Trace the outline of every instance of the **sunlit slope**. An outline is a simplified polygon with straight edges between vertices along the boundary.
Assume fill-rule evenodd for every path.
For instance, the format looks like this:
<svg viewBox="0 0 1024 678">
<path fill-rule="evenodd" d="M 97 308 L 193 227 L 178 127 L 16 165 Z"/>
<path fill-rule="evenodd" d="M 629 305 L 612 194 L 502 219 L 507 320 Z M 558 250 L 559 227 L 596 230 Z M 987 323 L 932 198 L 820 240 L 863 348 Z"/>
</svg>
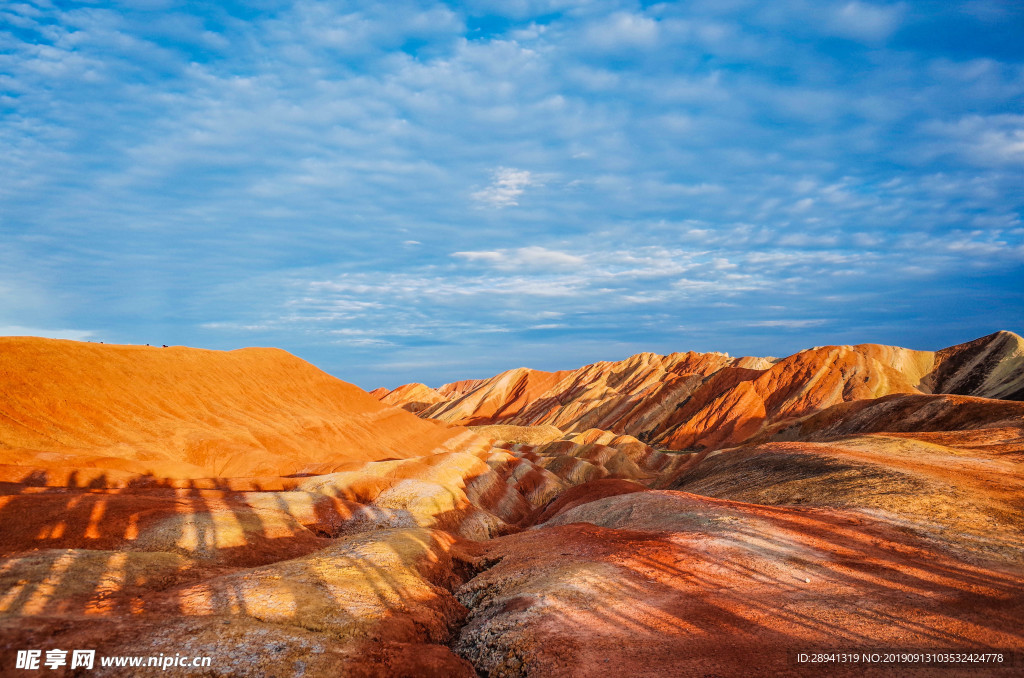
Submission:
<svg viewBox="0 0 1024 678">
<path fill-rule="evenodd" d="M 721 449 L 770 435 L 815 413 L 837 405 L 903 394 L 946 394 L 1006 400 L 1024 399 L 1024 339 L 1011 332 L 1002 331 L 936 352 L 872 344 L 819 346 L 782 358 L 733 358 L 721 353 L 638 354 L 622 361 L 596 363 L 568 372 L 542 373 L 520 368 L 487 380 L 460 382 L 433 390 L 418 384 L 373 392 L 386 403 L 404 406 L 423 417 L 465 425 L 551 425 L 569 434 L 595 428 L 632 436 L 659 447 L 677 450 Z M 424 405 L 421 390 L 429 391 L 429 405 Z"/>
<path fill-rule="evenodd" d="M 466 431 L 419 418 L 398 408 L 387 407 L 358 388 L 329 375 L 289 353 L 277 349 L 251 348 L 225 352 L 176 347 L 119 346 L 34 338 L 0 337 L 0 462 L 8 466 L 47 468 L 99 468 L 172 477 L 283 475 L 310 470 L 326 472 L 345 462 L 411 457 L 430 453 Z"/>
<path fill-rule="evenodd" d="M 1012 332 L 1001 331 L 969 342 L 944 349 L 936 353 L 936 368 L 926 381 L 934 393 L 945 393 L 1011 400 L 1024 400 L 1024 338 Z"/>
</svg>

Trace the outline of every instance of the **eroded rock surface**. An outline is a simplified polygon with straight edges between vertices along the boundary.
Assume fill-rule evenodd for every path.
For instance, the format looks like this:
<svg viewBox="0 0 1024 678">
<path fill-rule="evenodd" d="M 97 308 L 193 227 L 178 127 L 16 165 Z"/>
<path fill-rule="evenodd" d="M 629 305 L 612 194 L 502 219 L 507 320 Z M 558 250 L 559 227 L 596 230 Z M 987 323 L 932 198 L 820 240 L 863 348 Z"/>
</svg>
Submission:
<svg viewBox="0 0 1024 678">
<path fill-rule="evenodd" d="M 1021 375 L 1019 337 L 1000 333 L 935 354 L 869 345 L 812 349 L 779 361 L 708 354 L 647 355 L 556 374 L 515 369 L 493 379 L 375 393 L 384 403 L 282 352 L 259 349 L 223 352 L 0 339 L 0 669 L 12 676 L 17 649 L 89 648 L 101 656 L 209 655 L 212 666 L 169 674 L 208 676 L 820 676 L 820 667 L 796 664 L 796 652 L 889 650 L 998 651 L 1024 663 L 1024 472 L 1024 404 L 1014 401 Z M 830 675 L 893 675 L 892 665 L 831 666 Z M 898 675 L 950 675 L 963 667 L 901 666 Z M 971 665 L 971 675 L 1014 675 L 1017 665 Z M 48 675 L 124 675 L 124 668 L 98 666 L 94 671 L 47 670 Z"/>
<path fill-rule="evenodd" d="M 544 373 L 524 369 L 512 370 L 490 379 L 446 385 L 436 390 L 432 406 L 415 409 L 422 417 L 458 424 L 554 425 L 568 434 L 595 428 L 631 435 L 651 444 L 675 450 L 724 448 L 744 442 L 769 430 L 845 402 L 854 402 L 898 394 L 949 394 L 1013 400 L 1024 399 L 1024 338 L 1003 331 L 933 353 L 872 344 L 816 347 L 779 360 L 772 358 L 734 358 L 717 353 L 638 354 L 624 361 L 595 363 L 570 372 Z M 381 389 L 374 393 L 391 404 L 406 402 L 404 386 L 392 391 Z"/>
</svg>

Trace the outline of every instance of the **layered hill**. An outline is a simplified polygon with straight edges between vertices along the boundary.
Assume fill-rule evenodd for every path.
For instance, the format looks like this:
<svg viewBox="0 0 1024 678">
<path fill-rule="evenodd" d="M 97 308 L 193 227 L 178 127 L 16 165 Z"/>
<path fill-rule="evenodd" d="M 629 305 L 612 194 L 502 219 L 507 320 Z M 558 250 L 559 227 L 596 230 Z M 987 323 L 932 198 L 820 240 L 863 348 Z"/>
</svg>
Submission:
<svg viewBox="0 0 1024 678">
<path fill-rule="evenodd" d="M 374 393 L 387 402 L 413 409 L 422 417 L 462 425 L 500 424 L 526 426 L 552 425 L 569 434 L 596 428 L 629 435 L 659 447 L 676 450 L 725 448 L 787 426 L 834 405 L 898 394 L 949 394 L 1016 400 L 1024 399 L 1024 340 L 1016 334 L 1002 331 L 974 341 L 933 352 L 870 344 L 816 347 L 784 358 L 734 358 L 718 353 L 639 354 L 622 361 L 597 363 L 567 372 L 546 373 L 520 368 L 484 380 L 463 382 L 429 390 L 430 401 L 427 405 L 419 389 L 378 390 Z M 416 392 L 417 401 L 405 396 Z"/>
<path fill-rule="evenodd" d="M 436 391 L 421 383 L 410 383 L 390 391 L 382 388 L 375 389 L 369 393 L 388 405 L 398 406 L 411 412 L 419 412 L 436 403 L 445 401 L 445 397 Z"/>
<path fill-rule="evenodd" d="M 0 449 L 5 466 L 22 465 L 26 476 L 33 468 L 58 473 L 80 468 L 80 478 L 97 475 L 95 469 L 178 478 L 278 475 L 329 471 L 346 462 L 420 456 L 440 448 L 468 432 L 418 418 L 402 410 L 384 406 L 357 387 L 337 379 L 294 356 L 277 349 L 247 349 L 225 352 L 176 347 L 120 346 L 45 339 L 0 337 L 0 376 L 4 390 L 0 405 Z"/>
</svg>

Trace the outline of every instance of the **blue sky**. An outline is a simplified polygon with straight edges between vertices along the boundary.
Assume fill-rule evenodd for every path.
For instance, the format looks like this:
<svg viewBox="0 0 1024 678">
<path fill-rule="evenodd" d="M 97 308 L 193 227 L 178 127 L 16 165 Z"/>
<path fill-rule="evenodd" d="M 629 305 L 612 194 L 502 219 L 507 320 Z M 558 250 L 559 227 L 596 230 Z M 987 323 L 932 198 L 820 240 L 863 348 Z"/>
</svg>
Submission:
<svg viewBox="0 0 1024 678">
<path fill-rule="evenodd" d="M 734 354 L 781 355 L 818 344 L 876 342 L 934 349 L 1002 329 L 1024 331 L 1024 8 L 1017 2 L 708 1 L 657 3 L 596 0 L 482 0 L 467 2 L 185 2 L 139 0 L 120 2 L 6 2 L 0 5 L 0 334 L 30 334 L 122 343 L 181 344 L 212 348 L 279 345 L 362 387 L 485 376 L 519 365 L 555 370 L 644 351 L 721 350 Z"/>
</svg>

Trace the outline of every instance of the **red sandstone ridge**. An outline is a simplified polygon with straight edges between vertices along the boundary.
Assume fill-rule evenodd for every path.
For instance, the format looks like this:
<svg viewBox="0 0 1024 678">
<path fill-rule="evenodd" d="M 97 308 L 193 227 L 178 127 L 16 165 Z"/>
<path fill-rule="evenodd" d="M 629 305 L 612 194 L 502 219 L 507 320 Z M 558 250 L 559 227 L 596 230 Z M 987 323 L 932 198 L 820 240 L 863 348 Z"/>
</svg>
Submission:
<svg viewBox="0 0 1024 678">
<path fill-rule="evenodd" d="M 546 372 L 520 368 L 508 371 L 489 379 L 472 382 L 461 382 L 443 386 L 436 392 L 438 397 L 430 407 L 425 408 L 420 412 L 421 416 L 462 425 L 478 425 L 498 422 L 513 423 L 526 406 L 537 402 L 550 389 L 564 378 L 569 372 Z M 387 398 L 404 387 L 400 387 L 388 393 Z M 444 398 L 443 393 L 451 394 L 452 398 Z"/>
<path fill-rule="evenodd" d="M 462 382 L 457 390 L 442 386 L 437 392 L 443 399 L 417 412 L 424 417 L 465 424 L 553 425 L 568 433 L 594 428 L 632 435 L 652 444 L 670 449 L 715 449 L 737 444 L 840 403 L 871 399 L 894 394 L 944 393 L 1010 399 L 1024 398 L 1024 339 L 1010 332 L 997 333 L 934 353 L 873 344 L 816 347 L 779 360 L 768 358 L 733 358 L 716 353 L 639 354 L 623 361 L 597 363 L 564 373 L 539 373 L 519 368 L 489 380 Z M 534 387 L 528 390 L 521 386 L 529 375 L 546 374 L 547 389 L 539 388 L 544 381 L 534 377 Z M 401 388 L 379 394 L 390 402 L 402 401 Z"/>
<path fill-rule="evenodd" d="M 380 388 L 374 390 L 369 393 L 388 405 L 398 406 L 411 412 L 418 413 L 439 402 L 445 402 L 445 397 L 436 391 L 420 383 L 411 383 L 399 387 L 391 391 Z"/>
</svg>

